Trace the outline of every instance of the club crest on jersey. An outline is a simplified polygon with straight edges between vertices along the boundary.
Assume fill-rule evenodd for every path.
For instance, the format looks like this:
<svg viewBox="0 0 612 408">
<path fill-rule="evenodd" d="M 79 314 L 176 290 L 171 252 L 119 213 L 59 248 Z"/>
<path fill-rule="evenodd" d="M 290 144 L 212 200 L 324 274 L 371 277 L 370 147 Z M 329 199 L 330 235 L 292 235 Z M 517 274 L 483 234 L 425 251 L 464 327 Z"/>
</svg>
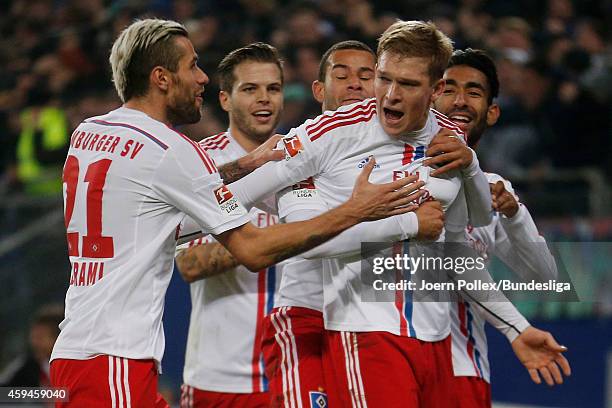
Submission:
<svg viewBox="0 0 612 408">
<path fill-rule="evenodd" d="M 357 167 L 360 169 L 364 168 L 367 164 L 368 163 L 370 158 L 368 157 L 367 157 L 363 159 L 358 163 Z M 380 168 L 380 165 L 375 163 L 374 168 Z"/>
<path fill-rule="evenodd" d="M 327 397 L 326 393 L 310 391 L 309 393 L 310 401 L 310 407 L 313 408 L 327 408 L 328 406 L 327 401 Z"/>
<path fill-rule="evenodd" d="M 302 143 L 297 135 L 293 135 L 295 136 L 284 138 L 282 139 L 284 144 L 285 152 L 285 159 L 288 160 L 293 157 L 300 153 L 303 149 Z"/>
<path fill-rule="evenodd" d="M 214 194 L 217 201 L 221 210 L 230 215 L 238 215 L 245 214 L 244 210 L 238 202 L 237 198 L 235 198 L 229 189 L 224 185 L 214 190 Z"/>
<path fill-rule="evenodd" d="M 300 198 L 313 198 L 317 196 L 317 191 L 314 182 L 313 177 L 310 177 L 305 180 L 292 186 L 292 192 L 295 197 Z"/>
</svg>

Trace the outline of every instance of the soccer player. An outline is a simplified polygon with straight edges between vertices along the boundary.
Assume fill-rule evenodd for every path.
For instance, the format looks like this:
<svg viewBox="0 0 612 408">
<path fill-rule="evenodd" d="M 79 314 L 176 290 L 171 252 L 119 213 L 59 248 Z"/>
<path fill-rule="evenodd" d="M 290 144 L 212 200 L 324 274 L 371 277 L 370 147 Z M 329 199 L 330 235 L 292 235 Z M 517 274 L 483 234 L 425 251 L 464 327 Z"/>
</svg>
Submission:
<svg viewBox="0 0 612 408">
<path fill-rule="evenodd" d="M 425 149 L 442 126 L 453 129 L 455 138 L 463 133 L 442 114 L 429 110 L 429 105 L 444 89 L 442 76 L 452 52 L 450 41 L 431 24 L 413 21 L 395 23 L 380 37 L 375 86 L 376 98 L 328 112 L 292 131 L 285 140 L 287 161 L 268 164 L 233 185 L 237 194 L 249 203 L 290 180 L 313 175 L 313 183 L 284 191 L 279 200 L 279 214 L 302 211 L 308 213 L 325 210 L 294 202 L 294 197 L 319 196 L 332 208 L 347 194 L 347 186 L 358 168 L 368 162 L 363 153 L 376 154 L 380 163 L 374 174 L 382 180 L 414 172 L 427 179 L 424 189 L 446 209 L 466 204 L 458 196 L 462 184 L 481 192 L 464 198 L 474 200 L 490 199 L 488 183 L 475 183 L 479 169 L 475 156 L 465 168 L 451 176 L 426 177 L 427 168 L 421 172 Z M 450 317 L 447 303 L 414 302 L 401 292 L 395 302 L 361 302 L 361 260 L 353 242 L 342 242 L 343 234 L 301 257 L 337 257 L 324 263 L 324 316 L 327 338 L 325 356 L 329 357 L 333 382 L 327 384 L 331 406 L 447 406 L 453 395 L 450 347 Z M 284 318 L 274 322 L 284 353 L 283 358 L 294 358 L 297 349 L 290 335 L 292 328 Z M 419 236 L 420 223 L 410 213 L 414 228 L 404 228 L 404 234 L 396 234 L 396 241 Z M 352 241 L 381 240 L 381 232 L 372 227 L 369 232 L 354 237 Z M 282 373 L 289 384 L 297 379 L 295 365 Z M 463 216 L 446 223 L 455 227 L 467 223 L 467 212 Z M 512 325 L 516 314 L 504 315 L 507 325 Z M 489 203 L 469 208 L 492 208 Z M 295 400 L 286 400 L 285 405 L 295 403 Z M 387 235 L 394 226 L 388 225 Z M 487 215 L 476 214 L 483 220 Z M 252 180 L 261 180 L 254 186 Z"/>
<path fill-rule="evenodd" d="M 199 145 L 175 130 L 172 126 L 199 121 L 202 96 L 208 77 L 197 65 L 198 58 L 183 26 L 173 21 L 149 19 L 133 23 L 123 31 L 113 45 L 110 58 L 114 83 L 124 105 L 108 114 L 84 120 L 73 133 L 63 173 L 65 216 L 69 256 L 71 263 L 70 284 L 66 297 L 65 318 L 51 357 L 51 385 L 70 389 L 70 401 L 57 406 L 118 406 L 151 407 L 168 405 L 157 394 L 157 376 L 164 349 L 162 320 L 164 295 L 171 275 L 178 227 L 187 213 L 250 270 L 258 270 L 313 247 L 359 222 L 407 212 L 414 197 L 405 180 L 383 185 L 369 184 L 368 178 L 374 166 L 373 159 L 358 180 L 352 197 L 345 203 L 314 220 L 259 229 L 252 225 L 243 207 L 223 183 L 212 160 Z"/>
<path fill-rule="evenodd" d="M 272 308 L 281 265 L 272 266 L 255 274 L 244 267 L 221 245 L 209 236 L 183 245 L 185 249 L 175 258 L 182 277 L 190 284 L 192 307 L 186 352 L 181 407 L 268 407 L 270 403 L 261 350 L 262 321 Z M 237 160 L 260 146 L 272 136 L 279 121 L 283 106 L 283 69 L 275 47 L 262 43 L 254 43 L 233 51 L 224 57 L 217 69 L 220 87 L 219 101 L 229 117 L 229 128 L 226 132 L 206 138 L 199 143 L 219 166 Z M 251 222 L 259 228 L 278 223 L 277 215 L 253 207 L 249 213 Z"/>
<path fill-rule="evenodd" d="M 273 312 L 265 318 L 263 344 L 266 372 L 270 385 L 271 407 L 282 407 L 293 404 L 300 404 L 304 406 L 326 406 L 327 396 L 323 373 L 322 358 L 324 326 L 322 313 L 323 301 L 322 259 L 306 259 L 295 257 L 284 264 L 278 296 Z M 323 111 L 328 111 L 373 97 L 374 93 L 373 87 L 375 64 L 375 54 L 366 44 L 356 41 L 344 41 L 335 44 L 324 53 L 320 63 L 318 80 L 313 82 L 312 93 L 316 100 L 321 103 Z M 309 200 L 310 194 L 316 194 L 313 181 L 309 178 L 295 185 L 291 190 L 303 192 L 301 200 Z M 283 215 L 283 221 L 296 221 L 290 213 Z M 291 347 L 291 352 L 287 352 L 287 346 Z"/>
<path fill-rule="evenodd" d="M 286 191 L 279 200 L 279 214 L 296 212 L 298 204 L 292 203 L 292 197 L 303 195 L 305 190 L 316 188 L 317 194 L 332 208 L 347 194 L 346 187 L 365 163 L 369 154 L 379 157 L 379 167 L 372 173 L 382 180 L 388 180 L 416 169 L 424 157 L 425 148 L 441 127 L 448 127 L 461 134 L 457 126 L 441 115 L 429 110 L 429 104 L 443 89 L 442 75 L 452 51 L 450 41 L 432 25 L 420 22 L 399 22 L 386 30 L 393 38 L 379 46 L 377 73 L 375 84 L 376 99 L 370 99 L 329 112 L 291 132 L 285 143 L 292 143 L 287 151 L 288 160 L 283 163 L 268 164 L 236 183 L 236 190 L 247 202 L 255 200 L 259 195 L 254 187 L 246 191 L 242 187 L 252 177 L 274 182 L 274 177 L 297 174 L 314 177 L 314 186 L 303 186 L 301 190 Z M 329 350 L 325 353 L 332 358 L 333 383 L 326 386 L 339 396 L 329 401 L 331 406 L 349 405 L 357 392 L 359 401 L 365 398 L 363 391 L 357 388 L 358 383 L 365 384 L 361 378 L 354 384 L 348 382 L 356 378 L 354 372 L 347 373 L 345 361 L 355 361 L 354 356 L 346 354 L 342 344 L 353 346 L 355 333 L 348 333 L 350 340 L 344 338 L 346 331 L 386 333 L 401 340 L 408 333 L 401 332 L 403 308 L 398 309 L 395 303 L 362 303 L 360 299 L 360 259 L 353 254 L 336 261 L 330 261 L 330 270 L 324 276 L 324 312 L 326 328 L 333 330 L 328 337 Z M 457 173 L 454 177 L 429 178 L 424 188 L 447 210 L 461 189 L 462 180 Z M 448 335 L 444 326 L 448 319 L 448 309 L 432 303 L 429 319 L 423 319 L 418 323 L 425 333 L 435 331 L 438 327 L 429 330 L 428 325 L 442 325 L 440 341 Z M 373 404 L 384 404 L 390 401 L 405 400 L 396 390 L 404 388 L 409 395 L 413 388 L 385 380 L 394 391 L 384 398 L 381 392 L 375 391 L 368 398 L 379 396 L 384 399 L 369 401 Z M 419 230 L 422 226 L 415 214 L 411 214 L 410 228 L 404 228 L 405 233 L 396 235 L 394 241 L 417 237 L 424 238 Z M 367 340 L 369 344 L 377 347 L 365 348 L 367 352 L 378 354 L 389 342 L 383 336 Z M 452 376 L 450 361 L 450 342 L 446 341 L 439 348 L 439 355 L 448 354 L 445 362 L 449 381 Z M 284 342 L 285 358 L 290 357 L 295 348 L 282 332 L 276 334 Z M 339 257 L 338 248 L 328 245 L 317 248 L 318 254 L 326 256 L 327 248 Z M 379 240 L 371 234 L 356 235 L 353 240 Z M 369 380 L 383 382 L 381 373 L 374 373 L 373 367 L 367 369 L 374 374 Z M 295 373 L 289 371 L 287 383 L 295 382 Z M 282 319 L 275 323 L 281 327 L 289 327 Z M 387 45 L 400 47 L 395 51 L 388 51 Z M 429 239 L 436 239 L 438 234 L 424 235 Z M 484 196 L 490 195 L 485 181 Z"/>
<path fill-rule="evenodd" d="M 492 222 L 486 226 L 466 229 L 466 241 L 481 253 L 487 254 L 489 259 L 496 255 L 523 279 L 536 279 L 544 281 L 556 278 L 557 272 L 555 261 L 538 231 L 526 207 L 518 201 L 510 183 L 496 174 L 486 173 L 491 186 L 495 212 Z M 469 147 L 476 147 L 486 129 L 495 124 L 500 114 L 499 106 L 493 102 L 498 95 L 499 83 L 494 63 L 482 50 L 455 51 L 444 74 L 446 83 L 444 92 L 434 103 L 436 108 L 456 123 L 466 133 Z M 487 354 L 487 341 L 484 328 L 485 321 L 480 313 L 465 302 L 458 302 L 452 306 L 452 352 L 457 398 L 462 408 L 491 407 L 490 372 Z M 562 368 L 565 374 L 569 374 L 569 366 L 563 356 L 559 355 L 554 361 L 539 370 L 547 384 L 562 383 L 563 379 L 557 364 Z M 536 383 L 541 382 L 537 370 L 528 370 Z"/>
</svg>

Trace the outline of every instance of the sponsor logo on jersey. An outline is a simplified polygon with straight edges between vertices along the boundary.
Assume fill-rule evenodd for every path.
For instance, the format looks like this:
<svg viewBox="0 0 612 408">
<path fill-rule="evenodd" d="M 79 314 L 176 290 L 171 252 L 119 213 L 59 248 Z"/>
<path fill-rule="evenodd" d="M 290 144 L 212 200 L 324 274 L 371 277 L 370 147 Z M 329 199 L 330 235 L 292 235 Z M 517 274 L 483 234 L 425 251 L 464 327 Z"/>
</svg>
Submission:
<svg viewBox="0 0 612 408">
<path fill-rule="evenodd" d="M 302 143 L 297 135 L 282 139 L 285 147 L 285 155 L 286 161 L 293 157 L 300 153 L 303 149 Z"/>
<path fill-rule="evenodd" d="M 310 401 L 310 407 L 313 408 L 327 408 L 328 406 L 326 393 L 310 391 L 309 393 Z"/>
<path fill-rule="evenodd" d="M 415 171 L 411 172 L 403 170 L 396 170 L 392 172 L 392 181 L 400 180 L 411 175 L 418 174 L 420 180 L 427 182 L 427 178 L 429 174 L 428 170 L 425 175 L 421 173 L 421 169 L 425 169 L 429 170 L 429 168 L 425 168 L 421 167 Z M 424 188 L 420 189 L 426 191 L 420 198 L 416 200 L 416 204 L 420 204 L 426 201 L 433 200 L 433 198 L 428 190 Z"/>
<path fill-rule="evenodd" d="M 214 190 L 214 194 L 217 201 L 222 211 L 228 214 L 232 215 L 236 215 L 245 214 L 245 212 L 241 205 L 238 202 L 237 198 L 235 198 L 229 189 L 224 184 L 216 190 Z"/>
<path fill-rule="evenodd" d="M 300 198 L 311 198 L 316 197 L 317 191 L 314 182 L 313 177 L 310 177 L 292 186 L 292 192 L 295 197 Z"/>
<path fill-rule="evenodd" d="M 357 166 L 360 170 L 361 169 L 365 167 L 369 161 L 369 157 L 366 157 L 359 162 Z M 374 168 L 380 168 L 380 165 L 375 163 Z"/>
</svg>

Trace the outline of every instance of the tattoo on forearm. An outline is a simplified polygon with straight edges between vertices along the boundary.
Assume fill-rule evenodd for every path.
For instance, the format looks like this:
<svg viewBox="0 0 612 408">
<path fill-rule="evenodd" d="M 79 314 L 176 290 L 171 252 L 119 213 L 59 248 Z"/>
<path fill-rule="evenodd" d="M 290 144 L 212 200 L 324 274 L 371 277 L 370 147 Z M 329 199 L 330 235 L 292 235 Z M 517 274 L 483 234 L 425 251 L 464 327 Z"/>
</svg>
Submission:
<svg viewBox="0 0 612 408">
<path fill-rule="evenodd" d="M 176 259 L 178 268 L 184 276 L 190 277 L 193 280 L 203 279 L 223 273 L 232 268 L 238 265 L 234 257 L 221 244 L 215 243 L 210 243 L 186 249 L 178 255 Z"/>
<path fill-rule="evenodd" d="M 292 256 L 299 254 L 315 247 L 325 242 L 327 237 L 320 235 L 312 235 L 305 241 L 297 245 L 291 247 L 277 254 L 274 259 L 274 263 L 278 263 Z"/>
<path fill-rule="evenodd" d="M 241 164 L 240 159 L 226 164 L 218 168 L 219 173 L 225 184 L 229 184 L 234 182 L 251 173 L 255 169 L 247 168 Z"/>
</svg>

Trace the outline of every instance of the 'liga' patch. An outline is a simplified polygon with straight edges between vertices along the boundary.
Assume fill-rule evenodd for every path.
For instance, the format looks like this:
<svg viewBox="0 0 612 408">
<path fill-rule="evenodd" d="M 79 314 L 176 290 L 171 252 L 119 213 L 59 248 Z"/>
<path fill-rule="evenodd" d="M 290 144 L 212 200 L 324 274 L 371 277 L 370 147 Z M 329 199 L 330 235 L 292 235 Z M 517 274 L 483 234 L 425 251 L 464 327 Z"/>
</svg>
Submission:
<svg viewBox="0 0 612 408">
<path fill-rule="evenodd" d="M 313 177 L 309 177 L 309 178 L 303 181 L 292 186 L 292 192 L 295 197 L 300 198 L 315 198 L 317 195 L 317 191 L 314 182 Z"/>
<path fill-rule="evenodd" d="M 310 403 L 310 407 L 313 408 L 327 408 L 328 406 L 327 401 L 327 397 L 326 393 L 318 392 L 311 391 L 310 393 L 309 391 Z"/>
<path fill-rule="evenodd" d="M 224 184 L 216 190 L 214 190 L 214 194 L 217 201 L 222 211 L 229 215 L 242 215 L 247 214 L 243 207 L 239 204 L 238 200 L 233 195 L 229 189 Z"/>
</svg>

